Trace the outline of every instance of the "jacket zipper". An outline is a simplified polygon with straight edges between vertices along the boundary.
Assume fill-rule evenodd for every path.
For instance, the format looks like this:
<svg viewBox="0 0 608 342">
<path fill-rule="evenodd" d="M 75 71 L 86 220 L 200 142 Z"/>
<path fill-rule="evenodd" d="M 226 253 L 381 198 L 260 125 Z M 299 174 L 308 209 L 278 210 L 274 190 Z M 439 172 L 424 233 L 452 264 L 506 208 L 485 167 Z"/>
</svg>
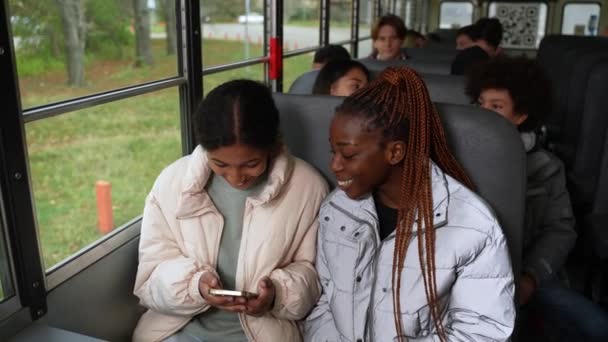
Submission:
<svg viewBox="0 0 608 342">
<path fill-rule="evenodd" d="M 251 217 L 252 206 L 249 201 L 249 199 L 247 199 L 245 206 L 246 211 L 244 217 L 247 222 L 243 221 L 243 230 L 241 235 L 241 239 L 242 251 L 240 249 L 239 254 L 240 254 L 239 261 L 240 263 L 240 258 L 244 256 L 246 252 L 246 245 L 247 245 L 245 237 L 248 231 L 250 225 Z M 255 341 L 251 332 L 251 330 L 247 321 L 247 317 L 244 313 L 240 313 L 238 316 L 244 329 L 245 333 L 249 341 Z M 243 261 L 243 288 L 245 288 L 245 280 L 247 277 L 247 263 Z M 251 208 L 248 210 L 246 209 Z"/>
<path fill-rule="evenodd" d="M 366 316 L 366 321 L 369 321 L 369 319 L 373 301 L 373 294 L 374 294 L 377 272 L 377 265 L 378 259 L 377 257 L 381 246 L 384 241 L 389 238 L 392 234 L 384 240 L 380 241 L 379 233 L 373 224 L 368 221 L 356 217 L 335 203 L 330 201 L 329 203 L 331 206 L 356 222 L 367 225 L 372 231 L 374 238 L 373 240 L 374 244 L 374 252 L 372 258 L 372 274 L 373 272 L 372 286 L 370 294 L 370 300 L 367 311 Z M 370 330 L 368 324 L 366 324 L 362 338 L 365 339 Z"/>
</svg>

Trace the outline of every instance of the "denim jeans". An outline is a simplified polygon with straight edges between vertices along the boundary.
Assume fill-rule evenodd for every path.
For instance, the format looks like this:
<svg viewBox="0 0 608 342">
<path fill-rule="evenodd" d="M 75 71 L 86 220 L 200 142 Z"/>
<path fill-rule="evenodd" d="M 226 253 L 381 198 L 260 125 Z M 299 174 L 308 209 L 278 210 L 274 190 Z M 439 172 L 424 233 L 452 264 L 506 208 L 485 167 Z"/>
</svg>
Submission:
<svg viewBox="0 0 608 342">
<path fill-rule="evenodd" d="M 608 314 L 600 307 L 592 302 L 581 294 L 571 289 L 565 287 L 556 280 L 550 281 L 538 288 L 527 305 L 522 308 L 522 314 L 528 318 L 532 316 L 539 319 L 542 323 L 543 335 L 552 341 L 608 341 Z"/>
</svg>

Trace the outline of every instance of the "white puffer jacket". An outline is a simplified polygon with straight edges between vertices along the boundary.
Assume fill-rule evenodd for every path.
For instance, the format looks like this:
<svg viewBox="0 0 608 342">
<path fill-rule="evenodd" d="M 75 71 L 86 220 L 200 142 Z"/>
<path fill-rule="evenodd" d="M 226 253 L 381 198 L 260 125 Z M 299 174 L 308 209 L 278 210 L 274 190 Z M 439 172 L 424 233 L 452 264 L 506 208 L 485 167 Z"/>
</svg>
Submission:
<svg viewBox="0 0 608 342">
<path fill-rule="evenodd" d="M 157 179 L 146 201 L 143 218 L 139 250 L 139 263 L 134 292 L 148 310 L 141 318 L 133 336 L 133 341 L 160 341 L 175 333 L 195 316 L 209 308 L 198 289 L 199 279 L 206 272 L 215 272 L 219 245 L 224 221 L 204 188 L 211 175 L 206 152 L 199 146 L 191 155 L 182 158 L 166 168 Z M 320 290 L 314 264 L 316 250 L 317 216 L 320 205 L 327 192 L 327 185 L 317 171 L 304 162 L 284 151 L 271 162 L 267 183 L 259 195 L 246 199 L 242 235 L 236 274 L 236 288 L 257 293 L 257 284 L 262 277 L 269 276 L 276 288 L 274 309 L 260 318 L 243 314 L 239 315 L 243 329 L 250 341 L 302 341 L 297 320 L 304 318 L 319 298 Z"/>
<path fill-rule="evenodd" d="M 436 239 L 436 280 L 442 320 L 449 341 L 504 341 L 509 339 L 514 326 L 515 314 L 513 274 L 505 238 L 491 210 L 477 195 L 433 165 L 432 170 L 432 190 Z M 394 320 L 391 281 L 395 232 L 383 241 L 379 241 L 377 216 L 372 196 L 359 200 L 352 200 L 339 188 L 330 194 L 323 204 L 319 215 L 320 223 L 318 242 L 317 267 L 323 290 L 321 299 L 305 323 L 305 341 L 395 341 L 397 336 Z M 418 240 L 413 238 L 406 256 L 400 291 L 403 330 L 408 341 L 439 341 L 430 313 L 419 263 Z"/>
</svg>

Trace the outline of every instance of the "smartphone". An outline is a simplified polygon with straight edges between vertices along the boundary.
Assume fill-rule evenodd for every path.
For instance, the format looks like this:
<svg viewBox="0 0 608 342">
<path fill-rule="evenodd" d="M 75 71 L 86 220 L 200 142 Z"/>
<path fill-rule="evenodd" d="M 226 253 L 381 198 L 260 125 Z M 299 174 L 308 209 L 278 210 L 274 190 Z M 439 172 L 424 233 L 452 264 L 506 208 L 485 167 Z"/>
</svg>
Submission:
<svg viewBox="0 0 608 342">
<path fill-rule="evenodd" d="M 208 289 L 208 294 L 215 296 L 219 296 L 238 297 L 242 297 L 248 299 L 252 298 L 256 298 L 258 295 L 255 293 L 243 291 L 228 290 L 220 289 Z"/>
</svg>

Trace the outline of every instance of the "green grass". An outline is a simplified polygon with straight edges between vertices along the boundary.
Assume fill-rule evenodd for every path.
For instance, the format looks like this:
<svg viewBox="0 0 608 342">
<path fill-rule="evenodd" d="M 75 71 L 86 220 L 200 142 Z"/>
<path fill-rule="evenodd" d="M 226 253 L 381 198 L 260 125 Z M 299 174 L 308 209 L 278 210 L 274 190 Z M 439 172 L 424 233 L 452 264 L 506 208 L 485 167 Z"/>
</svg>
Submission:
<svg viewBox="0 0 608 342">
<path fill-rule="evenodd" d="M 110 103 L 26 124 L 26 135 L 38 226 L 45 266 L 49 268 L 100 237 L 96 220 L 95 181 L 108 180 L 112 185 L 114 225 L 119 226 L 141 214 L 145 198 L 154 180 L 162 169 L 181 155 L 178 93 L 176 87 L 150 94 Z M 154 66 L 138 69 L 133 67 L 129 60 L 91 60 L 87 65 L 87 87 L 75 88 L 64 86 L 65 76 L 63 71 L 52 70 L 21 77 L 20 83 L 23 107 L 29 107 L 157 79 L 176 74 L 176 56 L 164 56 L 164 42 L 154 41 L 156 62 Z M 203 55 L 205 65 L 218 65 L 243 59 L 244 51 L 242 42 L 205 40 Z M 264 80 L 263 65 L 254 65 L 203 77 L 205 93 L 229 79 L 244 78 Z M 285 60 L 284 90 L 286 90 L 296 77 L 310 68 L 312 55 L 302 55 Z M 261 48 L 251 45 L 251 56 L 261 55 Z"/>
<path fill-rule="evenodd" d="M 96 215 L 95 182 L 99 180 L 109 181 L 112 185 L 112 194 L 114 222 L 117 227 L 141 213 L 145 197 L 153 181 L 163 167 L 181 154 L 180 141 L 179 112 L 177 90 L 171 89 L 160 92 L 91 108 L 49 119 L 37 121 L 26 125 L 26 130 L 39 230 L 45 264 L 48 268 L 101 236 L 97 229 Z"/>
</svg>

